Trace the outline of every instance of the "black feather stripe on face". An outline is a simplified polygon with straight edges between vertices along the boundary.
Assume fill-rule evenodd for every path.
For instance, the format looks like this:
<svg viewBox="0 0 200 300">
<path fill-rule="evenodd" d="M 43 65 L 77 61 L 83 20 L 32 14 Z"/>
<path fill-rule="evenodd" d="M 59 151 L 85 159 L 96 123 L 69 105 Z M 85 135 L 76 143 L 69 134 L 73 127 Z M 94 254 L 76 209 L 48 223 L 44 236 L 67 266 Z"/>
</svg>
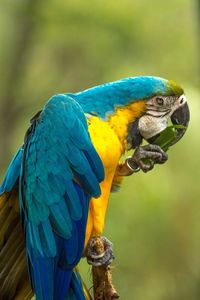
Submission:
<svg viewBox="0 0 200 300">
<path fill-rule="evenodd" d="M 149 109 L 149 111 L 144 114 L 144 115 L 151 116 L 157 118 L 165 117 L 166 116 L 170 114 L 170 110 L 165 111 L 167 112 L 161 112 L 163 113 L 157 114 L 157 115 L 152 113 L 153 110 L 150 111 Z M 160 113 L 158 111 L 154 110 L 154 111 Z"/>
<path fill-rule="evenodd" d="M 133 149 L 137 147 L 142 143 L 142 139 L 143 139 L 139 131 L 139 119 L 138 119 L 128 125 L 127 145 L 128 144 L 130 148 L 128 149 Z"/>
</svg>

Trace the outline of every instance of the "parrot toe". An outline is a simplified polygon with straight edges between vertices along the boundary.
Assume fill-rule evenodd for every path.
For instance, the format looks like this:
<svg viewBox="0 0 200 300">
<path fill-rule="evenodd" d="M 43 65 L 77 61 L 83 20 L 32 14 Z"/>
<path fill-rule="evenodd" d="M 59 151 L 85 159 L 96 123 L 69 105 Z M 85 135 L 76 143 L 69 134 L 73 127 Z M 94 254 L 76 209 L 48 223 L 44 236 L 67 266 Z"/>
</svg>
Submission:
<svg viewBox="0 0 200 300">
<path fill-rule="evenodd" d="M 145 173 L 153 169 L 155 163 L 156 164 L 162 164 L 167 161 L 168 157 L 166 153 L 158 145 L 148 144 L 149 145 L 141 146 L 137 147 L 133 155 L 129 159 L 129 165 L 134 164 L 134 166 L 136 165 Z"/>
</svg>

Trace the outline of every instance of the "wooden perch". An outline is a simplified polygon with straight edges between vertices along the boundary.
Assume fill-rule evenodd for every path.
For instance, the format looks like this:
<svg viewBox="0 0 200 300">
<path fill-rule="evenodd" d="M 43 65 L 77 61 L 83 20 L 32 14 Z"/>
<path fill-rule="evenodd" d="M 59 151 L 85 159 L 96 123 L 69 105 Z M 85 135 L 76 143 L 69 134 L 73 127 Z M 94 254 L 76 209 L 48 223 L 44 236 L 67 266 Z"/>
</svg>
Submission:
<svg viewBox="0 0 200 300">
<path fill-rule="evenodd" d="M 120 298 L 113 284 L 112 283 L 112 272 L 110 266 L 102 265 L 104 266 L 95 267 L 94 265 L 92 268 L 93 284 L 94 296 L 94 300 L 112 300 Z"/>
</svg>

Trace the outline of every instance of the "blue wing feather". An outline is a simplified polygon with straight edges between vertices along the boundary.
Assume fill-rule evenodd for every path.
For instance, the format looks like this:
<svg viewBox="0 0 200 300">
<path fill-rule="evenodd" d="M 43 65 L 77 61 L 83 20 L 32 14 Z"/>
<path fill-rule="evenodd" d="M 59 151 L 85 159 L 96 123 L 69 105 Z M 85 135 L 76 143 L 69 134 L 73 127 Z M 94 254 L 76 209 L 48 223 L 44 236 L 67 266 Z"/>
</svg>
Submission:
<svg viewBox="0 0 200 300">
<path fill-rule="evenodd" d="M 5 178 L 0 188 L 0 194 L 2 194 L 5 192 L 10 192 L 14 187 L 16 183 L 18 183 L 20 171 L 22 159 L 23 151 L 23 147 L 18 150 L 18 151 L 11 162 L 6 174 Z"/>
<path fill-rule="evenodd" d="M 37 299 L 53 299 L 49 296 L 54 294 L 54 299 L 63 299 L 65 298 L 71 279 L 73 269 L 80 259 L 83 251 L 88 210 L 89 202 L 89 198 L 100 196 L 100 192 L 99 182 L 104 178 L 104 172 L 102 163 L 91 142 L 87 129 L 87 122 L 81 107 L 71 98 L 65 95 L 58 95 L 51 98 L 45 107 L 40 116 L 32 126 L 24 147 L 24 154 L 21 183 L 22 196 L 21 199 L 22 215 L 25 222 L 27 246 L 31 276 Z M 54 280 L 49 276 L 48 272 L 53 272 L 54 276 Z M 52 293 L 45 294 L 48 287 Z"/>
</svg>

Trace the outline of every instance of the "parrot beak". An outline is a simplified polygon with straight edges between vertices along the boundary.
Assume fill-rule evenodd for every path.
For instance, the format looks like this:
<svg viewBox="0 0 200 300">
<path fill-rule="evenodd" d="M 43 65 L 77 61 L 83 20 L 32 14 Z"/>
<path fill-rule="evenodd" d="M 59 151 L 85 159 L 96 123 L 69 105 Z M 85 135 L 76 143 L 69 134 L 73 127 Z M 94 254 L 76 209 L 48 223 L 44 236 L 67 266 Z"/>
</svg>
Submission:
<svg viewBox="0 0 200 300">
<path fill-rule="evenodd" d="M 186 131 L 189 123 L 190 118 L 190 114 L 189 109 L 187 102 L 186 101 L 183 105 L 176 110 L 174 112 L 171 116 L 171 121 L 173 125 L 180 125 L 184 127 L 182 128 L 177 128 L 177 136 L 173 142 L 170 144 L 172 145 L 176 143 L 182 138 Z"/>
</svg>

